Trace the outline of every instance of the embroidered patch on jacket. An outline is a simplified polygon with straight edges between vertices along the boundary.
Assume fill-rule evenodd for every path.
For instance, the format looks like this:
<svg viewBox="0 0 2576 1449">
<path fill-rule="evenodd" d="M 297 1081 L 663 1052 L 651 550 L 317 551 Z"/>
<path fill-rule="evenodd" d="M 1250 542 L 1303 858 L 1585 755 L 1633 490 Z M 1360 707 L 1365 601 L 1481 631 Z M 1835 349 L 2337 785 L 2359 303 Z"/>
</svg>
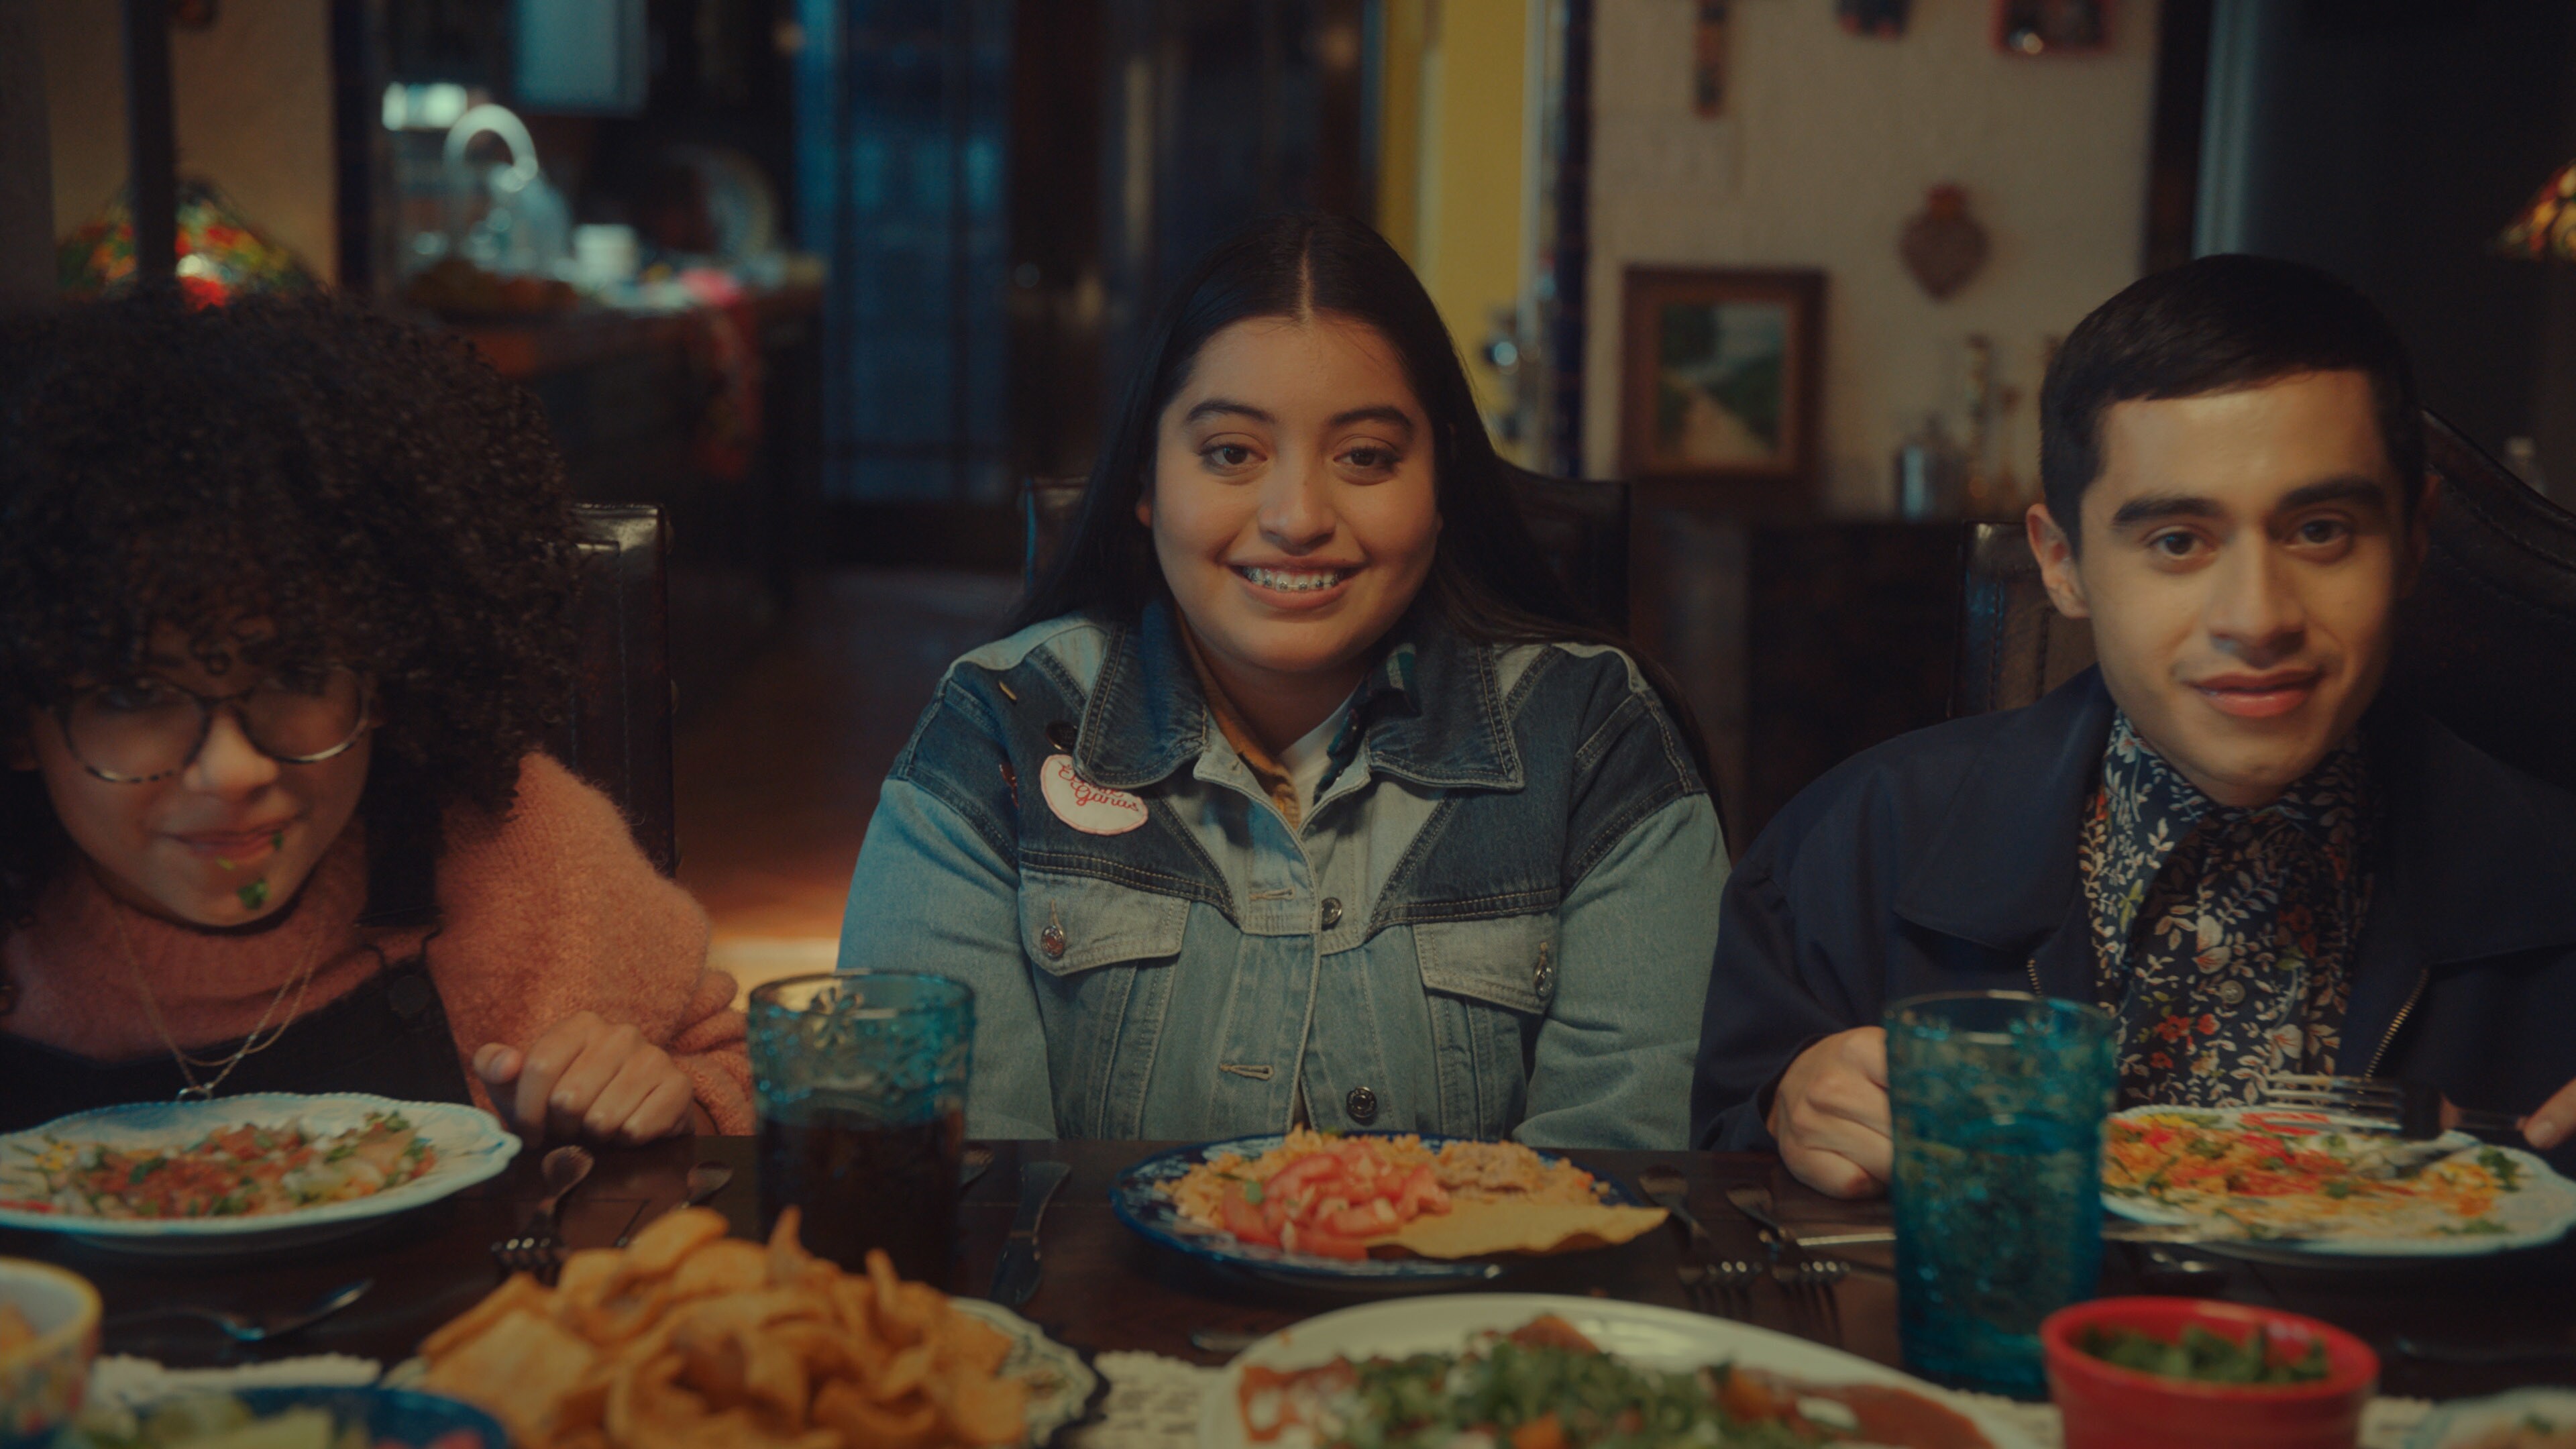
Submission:
<svg viewBox="0 0 2576 1449">
<path fill-rule="evenodd" d="M 1097 835 L 1123 834 L 1145 824 L 1148 807 L 1136 794 L 1095 785 L 1078 776 L 1068 755 L 1059 753 L 1048 757 L 1041 767 L 1042 792 L 1049 807 L 1059 819 L 1076 830 Z"/>
</svg>

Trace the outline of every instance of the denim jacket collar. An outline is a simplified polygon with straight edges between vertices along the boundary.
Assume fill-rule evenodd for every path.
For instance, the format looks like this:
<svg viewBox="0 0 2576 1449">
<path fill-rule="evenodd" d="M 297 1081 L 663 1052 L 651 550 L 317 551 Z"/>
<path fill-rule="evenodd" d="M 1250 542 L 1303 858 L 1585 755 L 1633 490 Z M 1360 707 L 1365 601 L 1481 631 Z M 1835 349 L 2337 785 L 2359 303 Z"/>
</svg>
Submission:
<svg viewBox="0 0 2576 1449">
<path fill-rule="evenodd" d="M 2437 966 L 2576 941 L 2576 895 L 2555 887 L 2576 869 L 2561 843 L 2576 836 L 2576 806 L 2467 744 L 2436 721 L 2383 701 L 2367 715 L 2363 733 L 2386 797 L 2382 889 L 2401 929 Z M 1897 914 L 1918 926 L 1994 949 L 2018 950 L 2062 927 L 2077 889 L 2076 842 L 2110 728 L 2114 705 L 2096 670 L 2089 669 L 1999 726 L 1975 755 L 1928 846 L 1910 865 L 1892 903 Z"/>
<path fill-rule="evenodd" d="M 1522 766 L 1496 674 L 1496 652 L 1461 639 L 1426 605 L 1409 612 L 1392 631 L 1387 658 L 1359 684 L 1353 711 L 1365 733 L 1371 770 L 1430 788 L 1521 789 Z M 1112 626 L 1107 653 L 1071 751 L 1081 776 L 1109 788 L 1134 789 L 1160 781 L 1200 757 L 1215 729 L 1181 640 L 1170 601 L 1157 599 L 1133 626 Z"/>
</svg>

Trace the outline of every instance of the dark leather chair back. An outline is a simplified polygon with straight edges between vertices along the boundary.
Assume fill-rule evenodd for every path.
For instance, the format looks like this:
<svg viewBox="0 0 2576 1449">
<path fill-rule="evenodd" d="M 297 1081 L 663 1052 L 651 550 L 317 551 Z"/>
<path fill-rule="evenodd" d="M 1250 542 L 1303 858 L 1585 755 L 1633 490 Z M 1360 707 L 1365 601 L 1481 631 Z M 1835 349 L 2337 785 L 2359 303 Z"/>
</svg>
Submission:
<svg viewBox="0 0 2576 1449">
<path fill-rule="evenodd" d="M 2443 421 L 2428 415 L 2428 462 L 2436 481 L 2427 558 L 2416 590 L 2403 607 L 2387 691 L 2416 705 L 2480 749 L 2562 788 L 2576 790 L 2576 517 L 2535 491 Z"/>
<path fill-rule="evenodd" d="M 575 680 L 567 714 L 544 744 L 549 753 L 604 792 L 623 812 L 641 849 L 666 876 L 677 868 L 672 768 L 674 699 L 670 671 L 666 576 L 669 530 L 660 506 L 648 504 L 578 503 L 574 506 L 579 578 L 570 611 L 575 634 Z"/>
<path fill-rule="evenodd" d="M 1624 483 L 1562 480 L 1506 464 L 1506 480 L 1520 513 L 1550 566 L 1581 603 L 1612 629 L 1624 631 L 1629 621 L 1629 552 L 1630 488 Z M 1025 526 L 1024 582 L 1033 584 L 1069 533 L 1087 482 L 1083 477 L 1029 479 L 1022 490 Z"/>
<path fill-rule="evenodd" d="M 1952 718 L 2027 705 L 2095 662 L 2089 624 L 2059 615 L 2047 595 L 2022 523 L 1967 523 L 1962 534 L 1962 606 L 1959 647 L 1953 677 L 1950 713 Z"/>
<path fill-rule="evenodd" d="M 2441 420 L 2428 415 L 2429 467 L 2436 480 L 2427 557 L 2417 588 L 2401 607 L 2387 693 L 2420 708 L 2484 751 L 2563 788 L 2576 789 L 2576 517 L 2541 496 Z M 2025 705 L 2093 661 L 2089 629 L 2056 616 L 2039 585 L 2037 567 L 2019 525 L 1979 524 L 1967 527 L 1961 643 L 1952 715 Z"/>
</svg>

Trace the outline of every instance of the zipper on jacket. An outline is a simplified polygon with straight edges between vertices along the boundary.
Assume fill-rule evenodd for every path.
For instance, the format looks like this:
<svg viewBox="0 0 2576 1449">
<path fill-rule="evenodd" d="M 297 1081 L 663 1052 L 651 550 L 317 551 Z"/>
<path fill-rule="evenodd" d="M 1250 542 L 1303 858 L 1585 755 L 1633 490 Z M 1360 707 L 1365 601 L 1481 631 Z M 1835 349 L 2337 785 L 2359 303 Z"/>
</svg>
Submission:
<svg viewBox="0 0 2576 1449">
<path fill-rule="evenodd" d="M 2026 969 L 2035 995 L 2045 997 L 2047 994 L 2042 984 L 2036 964 L 2036 957 L 2035 953 L 2026 960 Z"/>
<path fill-rule="evenodd" d="M 2391 1023 L 2362 1076 L 2375 1077 L 2382 1061 L 2428 985 L 2430 972 L 2429 967 L 2421 970 L 2414 988 Z"/>
</svg>

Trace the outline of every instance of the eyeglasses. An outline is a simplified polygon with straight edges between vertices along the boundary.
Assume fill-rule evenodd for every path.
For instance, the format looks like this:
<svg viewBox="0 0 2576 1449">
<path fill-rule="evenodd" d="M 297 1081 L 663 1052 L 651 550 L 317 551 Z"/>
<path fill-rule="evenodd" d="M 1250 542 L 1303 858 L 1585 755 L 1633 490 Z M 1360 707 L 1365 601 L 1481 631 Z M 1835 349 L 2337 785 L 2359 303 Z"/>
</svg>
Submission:
<svg viewBox="0 0 2576 1449">
<path fill-rule="evenodd" d="M 113 783 L 142 783 L 166 778 L 187 768 L 202 750 L 217 707 L 231 707 L 246 739 L 263 755 L 283 763 L 310 764 L 330 759 L 353 747 L 370 723 L 370 688 L 357 672 L 337 666 L 273 674 L 243 691 L 215 697 L 200 694 L 152 677 L 86 689 L 53 710 L 69 750 L 94 777 Z"/>
</svg>

